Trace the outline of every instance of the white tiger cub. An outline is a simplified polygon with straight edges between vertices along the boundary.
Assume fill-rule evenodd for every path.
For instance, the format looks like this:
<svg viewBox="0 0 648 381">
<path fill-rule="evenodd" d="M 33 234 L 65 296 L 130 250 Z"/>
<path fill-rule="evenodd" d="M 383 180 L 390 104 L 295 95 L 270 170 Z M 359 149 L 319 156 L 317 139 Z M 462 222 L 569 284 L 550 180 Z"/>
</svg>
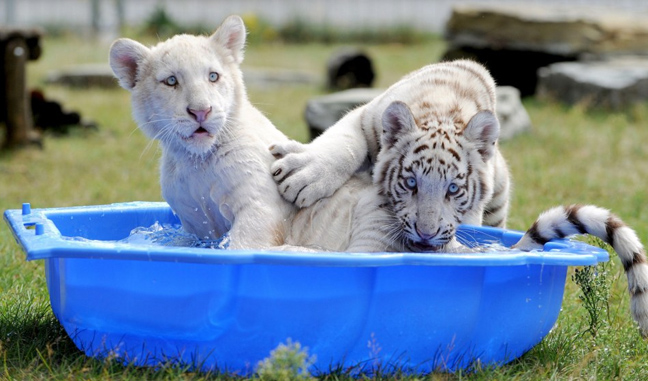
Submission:
<svg viewBox="0 0 648 381">
<path fill-rule="evenodd" d="M 231 248 L 255 248 L 282 245 L 289 229 L 294 207 L 280 196 L 268 171 L 273 159 L 266 147 L 272 142 L 288 140 L 261 112 L 251 105 L 247 97 L 239 65 L 243 60 L 246 31 L 240 16 L 229 16 L 212 36 L 178 35 L 151 48 L 129 39 L 117 39 L 110 48 L 110 64 L 121 86 L 132 93 L 133 116 L 140 128 L 149 138 L 159 140 L 162 150 L 160 179 L 163 197 L 179 217 L 185 230 L 203 239 L 217 239 L 229 231 Z"/>
<path fill-rule="evenodd" d="M 395 102 L 385 110 L 382 148 L 378 155 L 373 176 L 373 184 L 362 182 L 362 173 L 356 174 L 331 197 L 316 202 L 313 206 L 301 209 L 297 217 L 302 219 L 303 225 L 318 226 L 344 226 L 339 219 L 331 224 L 322 224 L 317 220 L 322 214 L 332 219 L 335 214 L 323 212 L 339 209 L 349 211 L 349 205 L 339 204 L 339 192 L 348 192 L 349 183 L 356 183 L 352 193 L 357 197 L 350 213 L 349 236 L 346 250 L 352 252 L 377 252 L 392 251 L 441 252 L 472 251 L 458 243 L 449 231 L 436 242 L 423 244 L 417 240 L 418 228 L 410 229 L 409 215 L 417 213 L 422 204 L 415 197 L 427 197 L 437 191 L 432 187 L 419 187 L 420 183 L 429 184 L 442 173 L 458 165 L 445 156 L 447 152 L 440 150 L 415 152 L 423 140 L 424 131 L 420 131 L 412 121 L 406 123 L 400 118 L 407 115 L 407 106 L 399 102 Z M 631 312 L 644 337 L 648 337 L 648 262 L 644 249 L 635 232 L 618 217 L 606 210 L 592 205 L 572 205 L 553 208 L 541 214 L 531 227 L 513 248 L 527 251 L 541 249 L 548 241 L 578 234 L 589 234 L 600 238 L 612 246 L 617 253 L 626 273 L 631 301 Z M 444 217 L 431 213 L 421 213 L 432 220 L 427 223 L 434 223 Z M 421 169 L 423 174 L 413 181 L 412 170 Z M 466 162 L 465 157 L 471 154 L 469 150 L 463 153 L 459 162 Z M 472 120 L 468 125 L 475 129 L 480 123 L 471 126 Z"/>
<path fill-rule="evenodd" d="M 333 194 L 368 160 L 368 167 L 373 170 L 374 184 L 387 183 L 379 189 L 391 201 L 401 224 L 408 250 L 436 250 L 452 242 L 458 224 L 485 225 L 504 227 L 506 223 L 510 182 L 508 168 L 497 146 L 499 126 L 495 113 L 495 84 L 487 69 L 472 61 L 460 60 L 427 66 L 406 76 L 369 103 L 352 111 L 310 144 L 304 145 L 292 141 L 276 143 L 269 149 L 278 160 L 271 167 L 273 176 L 283 197 L 301 207 L 306 207 Z"/>
<path fill-rule="evenodd" d="M 618 217 L 607 210 L 591 205 L 571 205 L 553 208 L 541 214 L 522 238 L 522 239 L 512 247 L 524 250 L 542 249 L 544 244 L 550 240 L 578 234 L 588 234 L 598 237 L 613 247 L 619 257 L 627 276 L 628 288 L 631 298 L 631 312 L 640 329 L 641 335 L 648 338 L 648 262 L 644 248 L 634 231 L 629 227 Z"/>
<path fill-rule="evenodd" d="M 413 112 L 407 104 L 388 95 L 390 88 L 382 98 L 354 111 L 310 145 L 304 146 L 293 142 L 271 146 L 271 151 L 279 160 L 272 168 L 274 176 L 285 197 L 303 205 L 309 204 L 308 197 L 317 197 L 319 192 L 330 192 L 325 183 L 313 184 L 313 189 L 300 182 L 311 177 L 314 169 L 319 169 L 318 175 L 333 184 L 340 179 L 326 178 L 336 173 L 345 176 L 358 162 L 357 158 L 367 154 L 354 145 L 353 139 L 366 139 L 369 159 L 373 166 L 373 186 L 359 187 L 356 193 L 357 203 L 352 213 L 348 251 L 425 251 L 430 252 L 463 250 L 455 238 L 455 229 L 459 223 L 505 225 L 508 202 L 509 173 L 496 145 L 500 127 L 492 111 L 481 111 L 469 102 L 467 106 L 475 112 L 468 121 L 455 126 L 456 114 L 428 113 Z M 541 215 L 515 247 L 522 250 L 538 249 L 549 240 L 576 234 L 591 234 L 609 243 L 619 255 L 626 272 L 631 299 L 631 310 L 643 336 L 648 336 L 648 264 L 643 246 L 632 229 L 606 210 L 591 205 L 554 208 Z M 462 98 L 452 92 L 458 89 L 464 97 L 472 92 L 446 78 L 424 76 L 428 83 L 409 82 L 417 94 L 428 84 L 436 82 L 445 97 L 455 102 Z M 475 68 L 475 64 L 462 61 L 451 64 L 434 65 L 408 76 L 399 83 L 403 86 L 416 77 L 417 73 L 438 69 L 452 73 L 455 65 L 467 67 L 484 76 L 484 70 Z M 314 217 L 319 206 L 325 208 L 333 198 L 323 197 L 310 207 L 302 208 L 299 216 Z M 363 115 L 371 111 L 376 112 L 385 98 L 391 100 L 379 117 Z M 353 164 L 333 165 L 338 155 Z M 477 215 L 470 207 L 484 210 L 482 222 Z M 481 82 L 488 88 L 493 81 L 486 79 Z M 454 113 L 460 112 L 459 107 L 446 107 Z M 317 166 L 328 162 L 327 171 Z M 354 175 L 351 181 L 357 181 L 362 172 Z M 433 100 L 424 101 L 431 108 Z M 379 152 L 372 156 L 372 149 Z"/>
</svg>

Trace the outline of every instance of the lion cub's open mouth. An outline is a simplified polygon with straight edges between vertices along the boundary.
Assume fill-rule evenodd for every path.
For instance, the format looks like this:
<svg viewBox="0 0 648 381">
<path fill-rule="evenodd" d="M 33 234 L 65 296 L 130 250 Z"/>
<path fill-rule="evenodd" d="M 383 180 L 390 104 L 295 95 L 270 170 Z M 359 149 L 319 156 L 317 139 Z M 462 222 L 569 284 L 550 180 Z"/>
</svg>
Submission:
<svg viewBox="0 0 648 381">
<path fill-rule="evenodd" d="M 209 132 L 205 129 L 202 127 L 200 127 L 194 131 L 192 135 L 195 136 L 209 135 Z"/>
</svg>

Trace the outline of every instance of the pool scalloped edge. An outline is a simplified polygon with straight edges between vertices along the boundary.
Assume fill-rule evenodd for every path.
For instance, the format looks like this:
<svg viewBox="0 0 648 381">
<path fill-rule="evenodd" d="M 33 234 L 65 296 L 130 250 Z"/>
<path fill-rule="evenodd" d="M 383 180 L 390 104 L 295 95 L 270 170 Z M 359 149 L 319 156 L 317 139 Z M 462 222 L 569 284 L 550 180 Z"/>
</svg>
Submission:
<svg viewBox="0 0 648 381">
<path fill-rule="evenodd" d="M 117 356 L 135 364 L 153 366 L 163 359 L 193 364 L 204 370 L 223 368 L 246 375 L 279 344 L 289 339 L 299 342 L 318 358 L 313 367 L 325 372 L 329 366 L 353 366 L 394 365 L 413 372 L 468 369 L 477 361 L 483 365 L 501 365 L 518 357 L 542 340 L 558 318 L 568 265 L 592 265 L 609 259 L 607 251 L 567 239 L 548 243 L 543 251 L 527 252 L 514 251 L 462 254 L 373 253 L 369 254 L 289 252 L 141 246 L 114 241 L 126 237 L 132 228 L 157 222 L 179 222 L 166 203 L 134 202 L 108 205 L 41 209 L 5 211 L 4 217 L 29 260 L 43 259 L 53 312 L 78 347 L 93 357 Z M 523 233 L 493 228 L 461 227 L 476 240 L 494 239 L 510 247 Z M 71 235 L 85 237 L 94 241 L 70 240 Z"/>
</svg>

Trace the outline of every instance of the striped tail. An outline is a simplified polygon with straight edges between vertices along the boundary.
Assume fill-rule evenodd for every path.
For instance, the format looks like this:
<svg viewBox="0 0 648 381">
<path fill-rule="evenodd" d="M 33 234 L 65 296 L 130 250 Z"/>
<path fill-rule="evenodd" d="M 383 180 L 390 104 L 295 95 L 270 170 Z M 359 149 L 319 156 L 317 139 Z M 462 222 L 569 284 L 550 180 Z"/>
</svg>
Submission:
<svg viewBox="0 0 648 381">
<path fill-rule="evenodd" d="M 598 237 L 613 247 L 622 263 L 627 276 L 629 292 L 631 296 L 631 311 L 634 318 L 638 323 L 642 336 L 648 337 L 648 263 L 644 248 L 633 229 L 629 227 L 618 217 L 605 209 L 590 205 L 573 205 L 556 207 L 542 213 L 518 243 L 512 247 L 525 250 L 541 249 L 544 244 L 550 240 L 577 234 L 588 234 Z"/>
</svg>

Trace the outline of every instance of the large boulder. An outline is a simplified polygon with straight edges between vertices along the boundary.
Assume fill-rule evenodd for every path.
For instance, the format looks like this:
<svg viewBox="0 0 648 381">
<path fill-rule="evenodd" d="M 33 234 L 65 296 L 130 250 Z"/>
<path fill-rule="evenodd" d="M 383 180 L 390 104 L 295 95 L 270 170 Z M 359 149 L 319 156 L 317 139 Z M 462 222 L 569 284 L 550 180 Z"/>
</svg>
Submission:
<svg viewBox="0 0 648 381">
<path fill-rule="evenodd" d="M 305 111 L 305 118 L 309 127 L 311 139 L 314 139 L 335 123 L 347 113 L 353 109 L 367 103 L 384 91 L 384 89 L 350 89 L 311 99 L 307 103 Z M 497 87 L 496 91 L 497 97 L 497 114 L 501 127 L 500 140 L 506 140 L 531 128 L 531 122 L 529 116 L 520 99 L 520 94 L 518 90 L 512 87 Z"/>
<path fill-rule="evenodd" d="M 537 83 L 536 73 L 539 68 L 558 62 L 579 60 L 585 57 L 599 57 L 648 51 L 648 23 L 639 15 L 606 8 L 587 6 L 516 3 L 510 4 L 467 4 L 455 6 L 446 27 L 446 38 L 449 44 L 445 59 L 451 59 L 463 57 L 476 59 L 488 67 L 499 84 L 513 86 L 519 89 L 523 96 L 534 94 Z"/>
<path fill-rule="evenodd" d="M 580 103 L 592 107 L 602 107 L 617 109 L 648 99 L 648 58 L 640 57 L 627 57 L 600 61 L 584 62 L 556 63 L 539 70 L 538 96 L 556 99 L 571 105 Z"/>
</svg>

